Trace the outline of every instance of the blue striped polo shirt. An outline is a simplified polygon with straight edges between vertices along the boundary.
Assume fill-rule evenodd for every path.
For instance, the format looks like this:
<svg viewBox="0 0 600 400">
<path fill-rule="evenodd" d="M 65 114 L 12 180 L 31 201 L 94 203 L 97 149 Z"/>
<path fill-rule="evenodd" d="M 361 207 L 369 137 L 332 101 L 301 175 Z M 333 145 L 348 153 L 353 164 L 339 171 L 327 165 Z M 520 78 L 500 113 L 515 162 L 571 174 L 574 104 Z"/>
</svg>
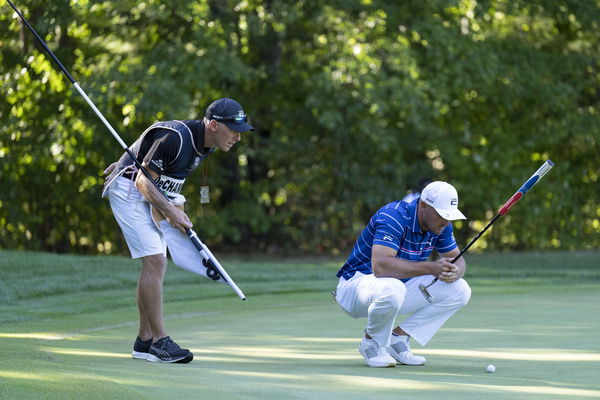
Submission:
<svg viewBox="0 0 600 400">
<path fill-rule="evenodd" d="M 358 271 L 364 274 L 372 274 L 371 253 L 373 243 L 389 247 L 397 251 L 396 257 L 409 261 L 427 261 L 434 248 L 440 253 L 445 253 L 455 249 L 457 245 L 453 233 L 453 227 L 451 223 L 438 235 L 428 231 L 422 232 L 417 216 L 419 198 L 409 203 L 402 201 L 391 202 L 380 209 L 374 214 L 356 242 L 352 252 L 347 260 L 336 276 L 343 277 L 348 280 Z M 411 278 L 401 279 L 404 283 Z"/>
</svg>

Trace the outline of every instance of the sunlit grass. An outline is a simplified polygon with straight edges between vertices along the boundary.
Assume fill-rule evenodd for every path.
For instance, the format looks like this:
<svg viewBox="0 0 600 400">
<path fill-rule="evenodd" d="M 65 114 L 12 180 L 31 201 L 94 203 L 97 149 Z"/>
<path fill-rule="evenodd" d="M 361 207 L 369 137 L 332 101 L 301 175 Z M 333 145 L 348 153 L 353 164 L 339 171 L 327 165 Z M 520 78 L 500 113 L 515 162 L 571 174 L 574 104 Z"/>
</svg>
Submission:
<svg viewBox="0 0 600 400">
<path fill-rule="evenodd" d="M 427 347 L 414 346 L 415 353 L 428 357 L 425 367 L 368 368 L 356 350 L 366 321 L 348 318 L 331 299 L 329 292 L 336 284 L 337 261 L 330 259 L 280 260 L 267 258 L 248 261 L 232 258 L 222 262 L 249 298 L 243 303 L 227 288 L 170 266 L 165 284 L 165 322 L 178 342 L 193 351 L 195 358 L 191 364 L 160 365 L 130 358 L 131 347 L 138 329 L 135 288 L 139 267 L 135 261 L 119 257 L 80 257 L 11 252 L 0 252 L 0 267 L 5 271 L 0 288 L 0 342 L 0 398 L 47 398 L 132 399 L 193 398 L 251 400 L 299 399 L 388 400 L 409 396 L 425 400 L 439 399 L 581 399 L 598 397 L 600 353 L 592 338 L 600 329 L 599 320 L 592 318 L 600 301 L 597 272 L 587 253 L 474 255 L 469 260 L 469 281 L 474 292 L 470 304 L 450 319 Z M 560 284 L 552 284 L 564 277 L 561 270 L 568 261 L 574 273 Z M 487 374 L 484 367 L 493 362 L 497 367 L 496 374 Z M 550 279 L 541 279 L 537 275 L 544 266 Z M 41 288 L 27 286 L 44 281 Z M 525 263 L 516 267 L 515 258 Z"/>
<path fill-rule="evenodd" d="M 122 358 L 129 359 L 132 357 L 130 355 L 122 353 L 106 352 L 96 351 L 92 351 L 81 349 L 64 349 L 47 347 L 43 347 L 39 349 L 49 353 L 61 355 L 69 355 L 85 357 L 99 357 Z"/>
<path fill-rule="evenodd" d="M 555 396 L 564 396 L 571 399 L 580 398 L 591 398 L 596 399 L 600 398 L 600 390 L 594 390 L 576 389 L 560 387 L 544 386 L 525 386 L 517 385 L 513 386 L 501 385 L 461 384 L 451 384 L 451 386 L 462 386 L 479 389 L 485 392 L 503 392 L 512 393 L 513 395 L 528 394 L 543 396 L 539 398 L 555 398 Z"/>
<path fill-rule="evenodd" d="M 417 353 L 427 355 L 440 355 L 452 357 L 464 357 L 472 359 L 501 360 L 541 361 L 566 362 L 600 362 L 600 352 L 596 353 L 589 353 L 578 350 L 562 349 L 539 349 L 525 348 L 521 349 L 515 348 L 510 349 L 481 351 L 467 350 L 435 349 L 419 349 Z"/>
</svg>

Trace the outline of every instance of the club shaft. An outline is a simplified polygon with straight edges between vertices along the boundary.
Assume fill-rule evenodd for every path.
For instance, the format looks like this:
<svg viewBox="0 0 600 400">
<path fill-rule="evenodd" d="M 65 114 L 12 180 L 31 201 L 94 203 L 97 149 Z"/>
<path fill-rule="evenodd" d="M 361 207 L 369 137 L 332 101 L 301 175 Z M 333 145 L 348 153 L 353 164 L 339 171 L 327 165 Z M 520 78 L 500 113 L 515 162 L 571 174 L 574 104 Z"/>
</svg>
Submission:
<svg viewBox="0 0 600 400">
<path fill-rule="evenodd" d="M 69 72 L 55 55 L 49 48 L 44 41 L 33 28 L 21 13 L 12 2 L 11 0 L 7 0 L 9 4 L 15 11 L 23 22 L 27 27 L 34 35 L 46 51 L 56 63 L 62 71 L 73 84 L 75 84 L 75 81 Z"/>
<path fill-rule="evenodd" d="M 453 258 L 449 263 L 453 264 L 478 240 L 492 225 L 492 224 L 502 215 L 498 213 L 493 219 L 489 221 L 487 225 L 460 251 L 458 255 Z M 425 286 L 427 288 L 431 286 L 439 280 L 436 276 L 432 282 Z"/>
<path fill-rule="evenodd" d="M 487 225 L 461 250 L 457 256 L 449 262 L 453 264 L 484 234 L 499 217 L 506 214 L 512 206 L 518 202 L 551 168 L 555 165 L 551 160 L 547 160 L 518 190 L 499 210 L 495 217 L 489 221 Z M 424 287 L 428 288 L 438 281 L 437 277 L 432 280 L 433 281 Z"/>
<path fill-rule="evenodd" d="M 455 258 L 450 261 L 450 263 L 454 263 L 478 240 L 491 226 L 501 215 L 502 214 L 497 214 L 493 219 L 489 221 L 487 225 L 465 246 Z"/>
<path fill-rule="evenodd" d="M 225 270 L 214 256 L 207 246 L 204 244 L 193 230 L 188 230 L 188 235 L 192 241 L 195 247 L 201 252 L 205 252 L 207 256 L 211 259 L 221 275 L 228 283 L 236 293 L 242 300 L 245 300 L 245 295 L 241 290 L 230 277 Z"/>
</svg>

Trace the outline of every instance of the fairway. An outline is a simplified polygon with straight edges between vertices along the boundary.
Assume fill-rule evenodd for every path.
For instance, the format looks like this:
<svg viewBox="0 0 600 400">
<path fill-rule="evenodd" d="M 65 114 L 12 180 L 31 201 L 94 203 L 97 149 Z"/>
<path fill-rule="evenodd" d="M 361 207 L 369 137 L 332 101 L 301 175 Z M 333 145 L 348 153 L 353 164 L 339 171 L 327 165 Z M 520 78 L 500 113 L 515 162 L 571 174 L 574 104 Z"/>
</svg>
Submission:
<svg viewBox="0 0 600 400">
<path fill-rule="evenodd" d="M 473 295 L 470 303 L 446 324 L 425 349 L 413 343 L 414 353 L 428 357 L 426 366 L 382 369 L 367 368 L 356 349 L 366 320 L 354 320 L 346 316 L 332 300 L 329 291 L 336 283 L 337 260 L 228 260 L 224 264 L 249 299 L 242 303 L 228 287 L 200 279 L 171 265 L 166 279 L 165 310 L 167 328 L 176 340 L 193 351 L 196 359 L 189 365 L 154 364 L 129 358 L 137 326 L 134 296 L 137 263 L 122 257 L 81 257 L 36 253 L 0 252 L 3 277 L 0 287 L 1 305 L 0 399 L 159 399 L 170 398 L 219 399 L 441 399 L 600 399 L 600 360 L 598 304 L 600 300 L 599 272 L 588 263 L 598 255 L 594 253 L 475 255 L 468 257 Z M 487 364 L 495 364 L 497 373 L 485 373 Z M 571 260 L 572 269 L 561 268 L 564 261 Z M 547 268 L 543 283 L 538 268 Z M 529 267 L 515 266 L 515 260 L 523 261 Z"/>
<path fill-rule="evenodd" d="M 0 88 L 0 396 L 0 400 L 582 400 L 600 397 L 600 0 L 370 1 L 177 0 L 173 1 L 6 0 L 0 10 Z"/>
</svg>

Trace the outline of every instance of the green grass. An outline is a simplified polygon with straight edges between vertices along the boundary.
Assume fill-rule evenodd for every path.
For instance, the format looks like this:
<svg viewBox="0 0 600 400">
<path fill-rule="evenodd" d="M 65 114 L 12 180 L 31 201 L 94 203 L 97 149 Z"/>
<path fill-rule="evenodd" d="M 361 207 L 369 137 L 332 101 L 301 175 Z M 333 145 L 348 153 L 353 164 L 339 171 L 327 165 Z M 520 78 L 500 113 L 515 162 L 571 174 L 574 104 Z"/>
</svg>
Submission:
<svg viewBox="0 0 600 400">
<path fill-rule="evenodd" d="M 160 365 L 130 359 L 131 346 L 136 333 L 135 285 L 139 268 L 138 262 L 122 257 L 86 257 L 27 252 L 0 251 L 0 399 L 162 399 L 166 398 L 239 399 L 516 399 L 581 399 L 600 398 L 600 322 L 598 307 L 600 300 L 600 268 L 598 252 L 494 254 L 470 254 L 467 278 L 474 292 L 470 304 L 454 316 L 425 349 L 414 344 L 415 353 L 428 357 L 425 367 L 367 368 L 356 349 L 365 321 L 348 318 L 331 299 L 329 292 L 337 283 L 334 275 L 342 259 L 223 258 L 221 262 L 249 298 L 242 303 L 231 289 L 170 266 L 165 283 L 165 311 L 167 328 L 177 341 L 193 350 L 196 359 L 189 365 Z M 497 372 L 491 375 L 484 371 L 487 364 L 496 364 Z"/>
</svg>

